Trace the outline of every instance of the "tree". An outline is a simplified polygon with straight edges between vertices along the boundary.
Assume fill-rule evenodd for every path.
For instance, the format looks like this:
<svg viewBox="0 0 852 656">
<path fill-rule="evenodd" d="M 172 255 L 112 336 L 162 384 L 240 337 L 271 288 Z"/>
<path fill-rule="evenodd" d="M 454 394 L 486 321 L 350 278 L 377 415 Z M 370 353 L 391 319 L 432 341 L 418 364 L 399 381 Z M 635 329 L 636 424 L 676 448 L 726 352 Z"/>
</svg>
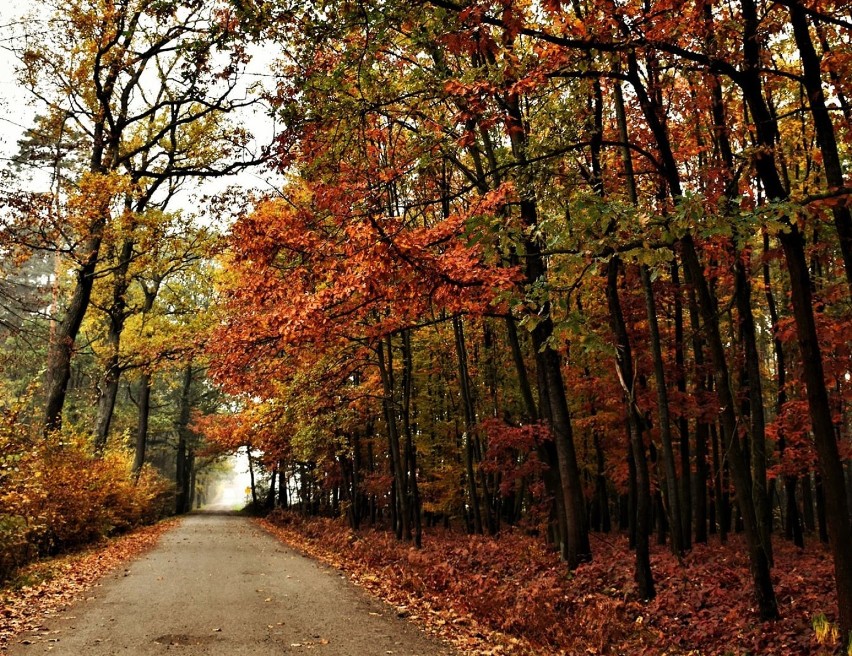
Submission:
<svg viewBox="0 0 852 656">
<path fill-rule="evenodd" d="M 88 152 L 81 177 L 69 196 L 70 231 L 60 229 L 43 248 L 66 249 L 72 260 L 75 282 L 49 349 L 45 430 L 60 427 L 74 344 L 88 308 L 104 242 L 113 226 L 125 212 L 142 212 L 148 205 L 169 199 L 180 179 L 220 175 L 242 169 L 260 160 L 248 153 L 248 135 L 240 128 L 227 125 L 225 117 L 255 100 L 235 98 L 242 83 L 239 75 L 248 57 L 223 7 L 197 4 L 163 3 L 146 0 L 116 3 L 106 0 L 82 1 L 55 7 L 44 32 L 27 39 L 19 49 L 22 81 L 44 107 L 42 124 L 49 126 L 60 139 L 62 132 L 51 126 L 68 124 Z"/>
</svg>

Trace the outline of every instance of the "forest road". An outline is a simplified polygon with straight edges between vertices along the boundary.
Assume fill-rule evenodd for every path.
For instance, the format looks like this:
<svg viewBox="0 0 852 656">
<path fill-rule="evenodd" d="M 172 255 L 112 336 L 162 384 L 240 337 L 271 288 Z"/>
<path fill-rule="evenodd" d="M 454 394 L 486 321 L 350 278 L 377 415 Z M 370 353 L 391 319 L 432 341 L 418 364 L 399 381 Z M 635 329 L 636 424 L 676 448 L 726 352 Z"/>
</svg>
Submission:
<svg viewBox="0 0 852 656">
<path fill-rule="evenodd" d="M 33 656 L 44 653 L 68 656 L 165 655 L 176 656 L 219 655 L 223 656 L 301 654 L 307 656 L 451 656 L 452 650 L 397 615 L 396 609 L 374 599 L 342 577 L 340 573 L 304 557 L 284 546 L 248 519 L 237 515 L 199 513 L 185 517 L 178 526 L 164 535 L 156 548 L 105 578 L 81 600 L 45 622 L 41 631 L 20 636 L 9 652 L 10 656 Z"/>
</svg>

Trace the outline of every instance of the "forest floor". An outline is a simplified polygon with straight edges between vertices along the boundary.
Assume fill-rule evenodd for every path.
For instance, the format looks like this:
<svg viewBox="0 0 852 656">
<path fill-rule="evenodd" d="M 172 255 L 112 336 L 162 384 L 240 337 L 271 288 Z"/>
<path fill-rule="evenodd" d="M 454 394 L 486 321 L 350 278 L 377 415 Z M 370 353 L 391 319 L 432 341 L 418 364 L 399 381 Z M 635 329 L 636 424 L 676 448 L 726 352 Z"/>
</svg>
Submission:
<svg viewBox="0 0 852 656">
<path fill-rule="evenodd" d="M 449 656 L 453 650 L 400 617 L 406 613 L 385 604 L 347 582 L 339 572 L 289 550 L 247 518 L 232 514 L 197 513 L 183 518 L 160 536 L 157 544 L 135 560 L 126 562 L 96 583 L 88 579 L 73 592 L 64 592 L 40 611 L 28 612 L 28 620 L 16 619 L 15 592 L 9 592 L 0 606 L 0 634 L 5 635 L 8 656 L 31 656 L 44 653 L 69 656 L 146 655 L 174 653 L 190 656 L 202 654 L 229 656 L 313 653 L 317 656 Z M 72 565 L 51 579 L 52 588 L 72 588 L 77 572 Z M 22 587 L 25 608 L 40 597 L 51 597 L 54 593 L 37 585 Z M 103 550 L 94 550 L 91 558 L 104 559 Z M 28 629 L 11 637 L 15 627 Z M 63 607 L 73 594 L 78 600 Z M 152 532 L 148 544 L 158 537 Z"/>
<path fill-rule="evenodd" d="M 468 655 L 511 655 L 604 654 L 688 656 L 819 655 L 836 653 L 836 645 L 818 643 L 813 621 L 820 613 L 836 621 L 832 560 L 827 548 L 812 539 L 804 552 L 776 537 L 773 578 L 782 618 L 774 622 L 760 622 L 752 599 L 750 577 L 742 539 L 734 534 L 724 546 L 715 539 L 708 545 L 696 545 L 680 562 L 663 546 L 652 546 L 652 565 L 657 587 L 657 598 L 645 604 L 636 598 L 633 580 L 633 555 L 624 536 L 592 534 L 593 561 L 571 574 L 542 540 L 511 529 L 497 537 L 465 536 L 440 530 L 425 534 L 421 551 L 399 542 L 389 532 L 369 529 L 353 532 L 341 521 L 279 513 L 259 523 L 289 545 L 345 572 L 352 580 L 423 623 Z"/>
</svg>

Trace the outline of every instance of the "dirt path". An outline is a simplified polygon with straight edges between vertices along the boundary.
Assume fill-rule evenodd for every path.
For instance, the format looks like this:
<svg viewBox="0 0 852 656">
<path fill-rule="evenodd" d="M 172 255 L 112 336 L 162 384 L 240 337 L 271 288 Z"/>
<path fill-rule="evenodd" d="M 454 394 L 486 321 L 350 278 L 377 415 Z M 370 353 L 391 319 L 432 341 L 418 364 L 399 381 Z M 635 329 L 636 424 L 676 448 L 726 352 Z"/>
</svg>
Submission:
<svg viewBox="0 0 852 656">
<path fill-rule="evenodd" d="M 288 549 L 243 517 L 229 515 L 201 514 L 186 517 L 179 526 L 165 535 L 156 549 L 104 580 L 89 596 L 48 621 L 39 633 L 21 636 L 8 654 L 22 656 L 46 653 L 71 656 L 100 656 L 164 654 L 195 656 L 201 654 L 228 656 L 298 654 L 321 656 L 450 656 L 452 650 L 425 635 L 410 623 L 397 617 L 393 608 L 371 598 L 336 573 Z"/>
</svg>

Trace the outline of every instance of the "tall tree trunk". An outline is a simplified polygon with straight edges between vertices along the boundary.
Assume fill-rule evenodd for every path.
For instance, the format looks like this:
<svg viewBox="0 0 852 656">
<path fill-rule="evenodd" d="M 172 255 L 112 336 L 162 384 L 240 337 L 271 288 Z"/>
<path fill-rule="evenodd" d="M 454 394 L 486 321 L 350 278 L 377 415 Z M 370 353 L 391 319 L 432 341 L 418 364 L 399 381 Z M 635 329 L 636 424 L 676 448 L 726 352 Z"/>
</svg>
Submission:
<svg viewBox="0 0 852 656">
<path fill-rule="evenodd" d="M 650 563 L 651 497 L 650 480 L 642 431 L 643 420 L 636 406 L 632 352 L 618 294 L 617 280 L 619 263 L 617 258 L 613 257 L 608 264 L 608 269 L 606 293 L 608 303 L 610 327 L 616 340 L 616 366 L 627 407 L 627 418 L 631 452 L 636 474 L 636 517 L 635 546 L 636 552 L 634 576 L 642 599 L 652 599 L 655 595 L 655 588 Z"/>
<path fill-rule="evenodd" d="M 453 317 L 453 323 L 459 374 L 459 380 L 465 424 L 464 445 L 464 460 L 467 484 L 474 529 L 476 533 L 483 534 L 483 524 L 474 468 L 473 444 L 475 425 L 475 415 L 467 365 L 467 353 L 462 322 L 459 317 Z"/>
<path fill-rule="evenodd" d="M 681 241 L 685 264 L 690 270 L 691 278 L 697 282 L 698 303 L 703 322 L 703 326 L 714 366 L 715 385 L 721 408 L 722 433 L 725 438 L 725 448 L 728 454 L 728 462 L 734 479 L 737 502 L 743 519 L 750 559 L 751 571 L 760 613 L 763 620 L 778 617 L 778 609 L 770 574 L 770 555 L 765 548 L 759 522 L 752 498 L 752 481 L 737 432 L 737 422 L 734 410 L 734 397 L 729 385 L 729 376 L 724 347 L 716 319 L 717 313 L 690 235 L 686 235 Z"/>
<path fill-rule="evenodd" d="M 189 484 L 191 476 L 188 466 L 188 455 L 190 438 L 189 423 L 191 411 L 191 389 L 193 377 L 192 364 L 188 362 L 184 368 L 177 425 L 178 442 L 176 458 L 176 485 L 177 489 L 176 504 L 176 513 L 181 514 L 187 512 L 191 509 L 191 505 Z"/>
<path fill-rule="evenodd" d="M 96 453 L 101 453 L 105 447 L 117 397 L 121 372 L 119 360 L 120 350 L 120 342 L 127 314 L 127 293 L 129 285 L 128 273 L 133 253 L 134 243 L 133 239 L 125 239 L 120 250 L 116 267 L 113 273 L 112 301 L 107 312 L 109 324 L 107 338 L 110 354 L 108 362 L 101 380 L 100 396 L 98 402 L 94 436 Z"/>
<path fill-rule="evenodd" d="M 414 395 L 413 369 L 410 330 L 405 330 L 402 335 L 403 375 L 402 386 L 403 390 L 402 411 L 403 427 L 405 438 L 405 451 L 409 485 L 411 510 L 413 514 L 414 530 L 414 541 L 417 548 L 422 547 L 422 530 L 421 507 L 417 476 L 417 461 L 416 446 L 413 439 L 413 430 L 411 424 L 412 402 Z"/>
<path fill-rule="evenodd" d="M 144 371 L 139 380 L 139 396 L 138 403 L 139 415 L 136 435 L 135 450 L 135 455 L 133 465 L 133 471 L 137 476 L 145 462 L 150 412 L 150 400 L 152 384 L 152 378 L 150 372 Z"/>
<path fill-rule="evenodd" d="M 768 233 L 764 232 L 763 237 L 763 261 L 762 265 L 764 292 L 767 303 L 772 334 L 773 351 L 776 369 L 776 387 L 775 410 L 776 416 L 780 415 L 787 400 L 786 391 L 786 361 L 783 345 L 778 335 L 779 320 L 775 298 L 771 285 L 771 275 L 769 259 L 769 248 L 770 242 Z M 784 480 L 786 521 L 785 526 L 785 536 L 793 541 L 799 548 L 804 548 L 804 539 L 802 521 L 798 507 L 796 491 L 797 487 L 797 476 L 790 474 L 784 474 Z M 778 434 L 777 445 L 779 458 L 783 459 L 786 446 L 786 437 L 782 429 Z"/>
<path fill-rule="evenodd" d="M 100 221 L 95 227 L 92 236 L 85 242 L 83 259 L 76 272 L 74 290 L 63 319 L 55 328 L 54 338 L 48 346 L 46 392 L 44 427 L 45 432 L 50 432 L 61 428 L 62 414 L 71 372 L 71 363 L 75 342 L 90 301 L 102 238 L 103 225 Z"/>
<path fill-rule="evenodd" d="M 705 419 L 700 416 L 696 419 L 695 440 L 695 453 L 696 469 L 693 490 L 695 517 L 695 543 L 706 543 L 708 531 L 708 502 L 707 493 L 709 480 L 708 445 L 710 441 L 710 427 Z M 689 321 L 692 335 L 692 348 L 694 364 L 695 395 L 700 403 L 706 403 L 707 391 L 707 375 L 705 368 L 704 343 L 701 336 L 699 315 L 695 287 L 685 269 L 685 280 L 689 287 L 687 291 Z M 713 530 L 715 533 L 715 517 L 713 517 Z"/>
<path fill-rule="evenodd" d="M 561 366 L 560 356 L 550 343 L 553 329 L 549 300 L 541 304 L 538 322 L 532 332 L 533 347 L 536 353 L 536 363 L 550 408 L 550 425 L 555 445 L 565 511 L 567 535 L 566 562 L 571 569 L 591 559 L 582 483 L 573 440 L 573 431 Z M 536 201 L 533 192 L 525 191 L 519 203 L 521 220 L 530 234 L 525 239 L 524 248 L 526 256 L 526 282 L 529 286 L 546 283 L 546 264 L 538 237 L 533 234 L 539 224 Z M 528 137 L 520 106 L 520 99 L 516 91 L 508 91 L 505 100 L 508 115 L 507 130 L 514 158 L 523 174 L 528 168 L 526 151 Z"/>
<path fill-rule="evenodd" d="M 742 340 L 744 363 L 744 378 L 747 383 L 748 415 L 750 419 L 750 458 L 753 502 L 765 551 L 772 562 L 771 531 L 771 507 L 768 492 L 766 465 L 767 456 L 766 451 L 765 416 L 760 367 L 760 354 L 757 346 L 754 317 L 751 306 L 751 282 L 743 259 L 746 255 L 740 254 L 735 263 L 735 299 L 738 312 L 740 335 Z"/>
<path fill-rule="evenodd" d="M 394 395 L 392 352 L 390 338 L 386 338 L 385 342 L 380 342 L 377 346 L 378 364 L 383 387 L 383 406 L 389 445 L 389 451 L 391 458 L 391 472 L 394 478 L 396 494 L 396 506 L 398 510 L 396 531 L 398 539 L 411 540 L 410 512 L 409 503 L 407 478 L 404 468 L 398 431 Z"/>
<path fill-rule="evenodd" d="M 249 444 L 246 449 L 248 465 L 248 469 L 250 477 L 250 490 L 252 502 L 252 507 L 256 509 L 258 506 L 258 501 L 256 487 L 256 481 L 252 453 L 251 455 L 252 448 Z M 304 483 L 304 469 L 300 473 L 300 482 Z M 305 506 L 305 498 L 303 494 L 301 501 L 303 510 Z"/>
<path fill-rule="evenodd" d="M 681 530 L 684 549 L 691 549 L 693 512 L 692 505 L 692 480 L 690 456 L 689 423 L 686 414 L 681 412 L 677 422 L 680 439 L 680 447 L 679 451 L 681 467 L 680 488 L 681 512 Z M 684 325 L 682 291 L 679 275 L 679 268 L 677 260 L 673 259 L 671 265 L 671 276 L 674 289 L 675 364 L 675 372 L 676 384 L 678 392 L 685 397 L 687 391 L 684 350 Z"/>
<path fill-rule="evenodd" d="M 660 434 L 662 446 L 666 483 L 667 496 L 669 507 L 669 525 L 671 536 L 671 549 L 677 556 L 684 552 L 684 541 L 682 535 L 682 525 L 680 490 L 678 486 L 674 453 L 672 444 L 668 394 L 664 369 L 657 316 L 657 308 L 649 272 L 646 266 L 640 265 L 640 276 L 645 298 L 655 377 Z"/>
</svg>

